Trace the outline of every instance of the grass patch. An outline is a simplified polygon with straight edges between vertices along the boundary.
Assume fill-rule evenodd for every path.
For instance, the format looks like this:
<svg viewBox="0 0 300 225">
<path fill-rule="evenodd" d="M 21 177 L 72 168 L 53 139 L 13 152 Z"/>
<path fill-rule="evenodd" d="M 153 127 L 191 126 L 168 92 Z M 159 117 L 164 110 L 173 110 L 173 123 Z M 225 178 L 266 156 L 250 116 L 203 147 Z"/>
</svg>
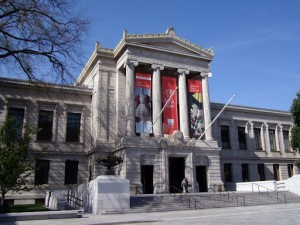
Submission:
<svg viewBox="0 0 300 225">
<path fill-rule="evenodd" d="M 36 204 L 33 204 L 29 205 L 12 205 L 4 206 L 3 210 L 0 213 L 10 213 L 27 212 L 33 212 L 44 211 L 48 211 L 50 210 L 46 208 L 41 205 Z"/>
</svg>

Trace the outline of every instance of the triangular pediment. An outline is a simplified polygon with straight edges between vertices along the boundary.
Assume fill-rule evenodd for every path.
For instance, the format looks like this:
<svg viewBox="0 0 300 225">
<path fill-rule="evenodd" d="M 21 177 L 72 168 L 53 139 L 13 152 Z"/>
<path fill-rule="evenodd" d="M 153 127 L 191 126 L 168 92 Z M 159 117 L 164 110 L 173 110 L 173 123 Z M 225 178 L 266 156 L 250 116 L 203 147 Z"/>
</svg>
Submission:
<svg viewBox="0 0 300 225">
<path fill-rule="evenodd" d="M 194 51 L 185 47 L 183 47 L 175 43 L 171 42 L 144 42 L 139 44 L 145 47 L 150 47 L 159 49 L 163 49 L 167 51 L 177 52 L 180 53 L 201 55 L 201 53 Z"/>
<path fill-rule="evenodd" d="M 180 37 L 176 36 L 174 32 L 168 32 L 165 34 L 129 34 L 125 31 L 123 38 L 115 50 L 116 51 L 120 50 L 119 47 L 122 48 L 126 45 L 136 46 L 136 47 L 152 49 L 159 51 L 164 51 L 178 54 L 189 55 L 196 57 L 204 58 L 208 59 L 212 59 L 214 54 L 212 49 L 207 50 Z"/>
<path fill-rule="evenodd" d="M 147 38 L 147 40 L 143 39 L 136 38 L 132 39 L 131 38 L 126 40 L 126 44 L 138 46 L 142 48 L 147 48 L 154 49 L 160 51 L 165 51 L 174 53 L 178 54 L 191 55 L 200 57 L 209 58 L 213 57 L 213 55 L 207 50 L 201 48 L 188 42 L 184 42 L 175 38 Z"/>
</svg>

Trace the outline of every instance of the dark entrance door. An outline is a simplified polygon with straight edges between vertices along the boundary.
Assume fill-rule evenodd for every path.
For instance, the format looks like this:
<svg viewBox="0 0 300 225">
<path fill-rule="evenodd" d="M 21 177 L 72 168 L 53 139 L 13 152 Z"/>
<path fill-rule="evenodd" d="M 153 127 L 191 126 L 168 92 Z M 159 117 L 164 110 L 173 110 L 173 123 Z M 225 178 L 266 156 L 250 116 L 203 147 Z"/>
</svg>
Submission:
<svg viewBox="0 0 300 225">
<path fill-rule="evenodd" d="M 143 193 L 146 194 L 153 194 L 153 165 L 142 165 L 141 168 L 141 182 L 143 186 Z"/>
<path fill-rule="evenodd" d="M 181 190 L 181 182 L 182 180 L 185 176 L 185 158 L 181 157 L 170 157 L 169 160 L 169 181 L 170 193 L 174 193 L 182 191 Z"/>
<path fill-rule="evenodd" d="M 199 192 L 206 192 L 208 191 L 207 186 L 207 177 L 206 166 L 196 166 L 196 179 L 198 183 L 199 187 Z"/>
</svg>

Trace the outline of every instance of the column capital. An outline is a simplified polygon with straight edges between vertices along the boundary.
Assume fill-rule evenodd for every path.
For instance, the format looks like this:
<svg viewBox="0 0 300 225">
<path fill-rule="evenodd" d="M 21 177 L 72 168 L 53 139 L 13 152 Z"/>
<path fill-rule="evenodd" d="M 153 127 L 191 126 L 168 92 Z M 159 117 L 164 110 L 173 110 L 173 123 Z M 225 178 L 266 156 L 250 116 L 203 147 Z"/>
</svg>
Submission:
<svg viewBox="0 0 300 225">
<path fill-rule="evenodd" d="M 126 65 L 131 66 L 136 66 L 134 67 L 138 66 L 138 61 L 137 60 L 127 59 L 124 63 L 124 67 L 128 66 Z"/>
<path fill-rule="evenodd" d="M 209 71 L 202 71 L 204 72 L 200 72 L 200 76 L 204 78 L 207 77 L 209 78 L 212 77 L 212 73 Z"/>
<path fill-rule="evenodd" d="M 283 131 L 283 126 L 280 124 L 278 124 L 277 123 L 276 128 L 279 134 L 280 133 Z"/>
<path fill-rule="evenodd" d="M 161 64 L 152 64 L 151 67 L 153 70 L 160 69 L 160 70 L 164 70 L 164 66 Z"/>
<path fill-rule="evenodd" d="M 177 71 L 180 75 L 181 74 L 183 73 L 187 75 L 189 74 L 189 70 L 184 68 L 178 68 Z"/>
</svg>

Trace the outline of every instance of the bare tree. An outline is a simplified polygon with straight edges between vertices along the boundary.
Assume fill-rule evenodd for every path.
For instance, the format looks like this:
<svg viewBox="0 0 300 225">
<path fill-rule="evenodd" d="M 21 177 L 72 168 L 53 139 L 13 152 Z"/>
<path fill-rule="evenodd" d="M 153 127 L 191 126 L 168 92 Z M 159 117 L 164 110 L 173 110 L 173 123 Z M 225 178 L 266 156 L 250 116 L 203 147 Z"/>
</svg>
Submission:
<svg viewBox="0 0 300 225">
<path fill-rule="evenodd" d="M 78 66 L 81 62 L 80 60 L 82 56 L 80 48 L 89 21 L 80 15 L 73 14 L 70 0 L 0 0 L 0 66 L 15 73 L 25 74 L 30 81 L 44 81 L 44 79 L 49 79 L 49 75 L 54 75 L 51 80 L 55 82 L 62 82 L 71 81 L 68 79 L 73 78 L 71 72 L 75 64 Z"/>
</svg>

